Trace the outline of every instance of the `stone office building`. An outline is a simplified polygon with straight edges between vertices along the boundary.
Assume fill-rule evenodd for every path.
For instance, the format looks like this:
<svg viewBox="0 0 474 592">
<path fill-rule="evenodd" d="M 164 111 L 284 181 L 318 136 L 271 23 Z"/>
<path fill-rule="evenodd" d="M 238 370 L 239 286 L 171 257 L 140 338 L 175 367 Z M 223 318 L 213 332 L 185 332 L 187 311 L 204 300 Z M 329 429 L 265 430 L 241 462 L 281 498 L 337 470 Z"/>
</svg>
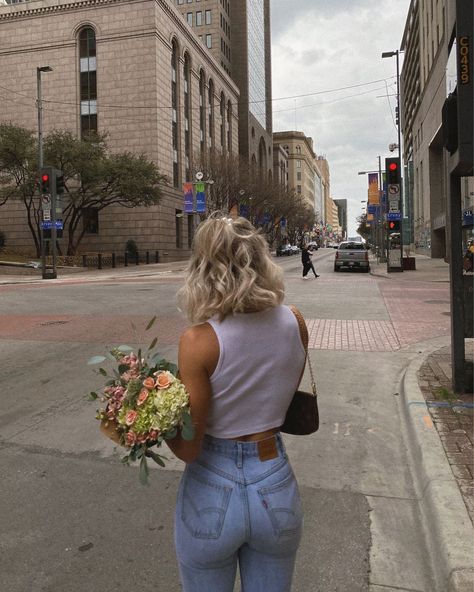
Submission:
<svg viewBox="0 0 474 592">
<path fill-rule="evenodd" d="M 45 134 L 54 129 L 68 130 L 79 136 L 91 130 L 108 133 L 109 147 L 114 152 L 127 151 L 146 154 L 170 180 L 159 206 L 130 209 L 113 206 L 89 215 L 89 225 L 81 247 L 82 252 L 121 252 L 128 238 L 134 239 L 140 251 L 159 250 L 163 260 L 188 257 L 195 221 L 193 215 L 183 216 L 183 182 L 192 181 L 193 155 L 210 150 L 238 153 L 238 113 L 239 91 L 234 81 L 189 27 L 170 0 L 34 0 L 0 6 L 0 66 L 2 77 L 0 123 L 10 122 L 36 131 L 37 123 L 36 94 L 37 67 L 50 66 L 53 70 L 42 75 L 43 129 Z M 24 210 L 18 203 L 0 207 L 0 227 L 6 234 L 7 246 L 32 252 L 32 243 L 26 223 Z"/>
</svg>

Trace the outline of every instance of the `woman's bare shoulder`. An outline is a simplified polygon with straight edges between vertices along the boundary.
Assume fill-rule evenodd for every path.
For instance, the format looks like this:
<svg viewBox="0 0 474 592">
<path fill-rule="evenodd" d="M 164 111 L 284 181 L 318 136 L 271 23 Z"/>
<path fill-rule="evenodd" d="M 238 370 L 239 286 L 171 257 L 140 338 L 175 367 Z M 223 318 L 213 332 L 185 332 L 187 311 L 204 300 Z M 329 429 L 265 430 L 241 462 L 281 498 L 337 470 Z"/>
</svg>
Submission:
<svg viewBox="0 0 474 592">
<path fill-rule="evenodd" d="M 209 323 L 204 323 L 187 328 L 181 336 L 179 346 L 181 357 L 206 368 L 209 375 L 212 375 L 219 359 L 219 343 L 216 334 Z"/>
</svg>

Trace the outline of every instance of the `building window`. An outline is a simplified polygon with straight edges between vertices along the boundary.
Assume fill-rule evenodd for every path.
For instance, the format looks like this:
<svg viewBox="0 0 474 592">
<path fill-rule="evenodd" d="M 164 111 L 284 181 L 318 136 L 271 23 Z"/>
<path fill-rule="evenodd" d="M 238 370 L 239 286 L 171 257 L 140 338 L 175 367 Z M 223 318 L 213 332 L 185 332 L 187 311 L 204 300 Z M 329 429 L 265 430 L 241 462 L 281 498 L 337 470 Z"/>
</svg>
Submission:
<svg viewBox="0 0 474 592">
<path fill-rule="evenodd" d="M 301 194 L 301 185 L 297 185 L 297 193 L 300 194 Z"/>
<path fill-rule="evenodd" d="M 227 149 L 230 154 L 232 151 L 232 104 L 230 100 L 229 100 L 227 104 Z"/>
<path fill-rule="evenodd" d="M 224 94 L 222 91 L 220 98 L 220 132 L 221 146 L 223 153 L 225 149 L 225 99 Z"/>
<path fill-rule="evenodd" d="M 176 244 L 176 248 L 179 248 L 178 249 L 182 247 L 182 217 L 183 215 L 182 210 L 176 209 L 175 210 L 175 224 Z"/>
<path fill-rule="evenodd" d="M 171 77 L 172 103 L 172 138 L 173 160 L 173 187 L 179 187 L 179 159 L 178 151 L 179 147 L 178 118 L 178 49 L 176 41 L 173 41 L 172 46 L 171 67 L 172 79 Z"/>
<path fill-rule="evenodd" d="M 296 168 L 301 168 L 301 160 L 296 160 Z"/>
<path fill-rule="evenodd" d="M 196 14 L 196 26 L 202 26 L 202 11 L 197 11 Z"/>
<path fill-rule="evenodd" d="M 187 21 L 188 25 L 193 26 L 193 14 L 192 12 L 188 12 L 187 15 Z"/>
<path fill-rule="evenodd" d="M 295 149 L 296 153 L 297 154 L 301 154 L 301 148 L 298 144 L 298 147 L 297 145 Z"/>
<path fill-rule="evenodd" d="M 190 76 L 190 71 L 191 71 L 189 54 L 185 54 L 184 61 L 184 108 L 185 154 L 185 177 L 188 182 L 191 178 L 191 123 L 190 119 L 191 117 Z"/>
<path fill-rule="evenodd" d="M 80 83 L 80 121 L 81 137 L 85 137 L 91 133 L 97 132 L 97 98 L 96 57 L 96 39 L 94 30 L 88 27 L 81 30 L 79 34 Z"/>
<path fill-rule="evenodd" d="M 205 84 L 205 80 L 204 73 L 202 70 L 200 75 L 199 90 L 199 109 L 200 117 L 199 115 L 200 127 L 200 145 L 201 153 L 203 153 L 205 149 L 205 105 L 206 99 Z"/>
<path fill-rule="evenodd" d="M 211 10 L 205 10 L 205 24 L 207 25 L 211 24 L 212 19 L 211 18 Z"/>
<path fill-rule="evenodd" d="M 301 181 L 301 172 L 297 172 L 297 180 L 300 181 Z"/>
<path fill-rule="evenodd" d="M 214 85 L 212 80 L 209 81 L 208 96 L 208 134 L 209 140 L 208 145 L 209 149 L 214 149 Z"/>
<path fill-rule="evenodd" d="M 85 234 L 99 234 L 99 210 L 96 208 L 88 207 L 82 209 L 83 227 Z"/>
<path fill-rule="evenodd" d="M 206 34 L 206 45 L 209 49 L 212 48 L 212 35 L 210 34 Z"/>
</svg>

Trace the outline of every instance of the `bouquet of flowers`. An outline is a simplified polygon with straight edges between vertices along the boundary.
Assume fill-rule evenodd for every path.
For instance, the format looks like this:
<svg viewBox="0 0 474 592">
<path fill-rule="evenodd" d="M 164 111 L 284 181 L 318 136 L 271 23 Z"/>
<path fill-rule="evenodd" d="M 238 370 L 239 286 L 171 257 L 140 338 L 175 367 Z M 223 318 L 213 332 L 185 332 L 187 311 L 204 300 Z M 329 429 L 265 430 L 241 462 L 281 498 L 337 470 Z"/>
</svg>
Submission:
<svg viewBox="0 0 474 592">
<path fill-rule="evenodd" d="M 107 379 L 100 395 L 96 392 L 90 392 L 89 397 L 90 401 L 100 398 L 106 407 L 98 410 L 96 417 L 101 423 L 101 429 L 109 438 L 128 449 L 128 453 L 121 460 L 127 465 L 132 461 L 140 460 L 139 478 L 141 483 L 147 484 L 149 471 L 146 458 L 150 458 L 160 465 L 164 467 L 164 457 L 151 448 L 161 446 L 164 440 L 176 437 L 179 429 L 184 440 L 193 440 L 194 431 L 189 408 L 189 397 L 184 386 L 177 376 L 177 366 L 153 352 L 157 342 L 155 337 L 144 356 L 139 348 L 136 355 L 130 346 L 124 345 L 114 348 L 105 356 L 95 356 L 89 360 L 87 364 L 100 364 L 108 359 L 118 366 L 112 369 L 112 376 L 102 367 L 97 371 Z M 156 320 L 155 316 L 147 325 L 146 330 L 150 329 Z"/>
</svg>

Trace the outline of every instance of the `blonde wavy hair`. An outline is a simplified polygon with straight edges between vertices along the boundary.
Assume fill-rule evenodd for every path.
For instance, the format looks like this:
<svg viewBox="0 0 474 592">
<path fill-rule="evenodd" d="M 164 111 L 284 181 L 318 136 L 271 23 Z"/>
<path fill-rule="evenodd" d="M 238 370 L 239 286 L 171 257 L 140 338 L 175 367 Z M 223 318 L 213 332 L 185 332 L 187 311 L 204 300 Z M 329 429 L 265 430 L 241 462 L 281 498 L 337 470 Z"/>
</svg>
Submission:
<svg viewBox="0 0 474 592">
<path fill-rule="evenodd" d="M 244 218 L 231 219 L 216 211 L 198 226 L 193 243 L 193 251 L 187 269 L 187 277 L 184 285 L 178 292 L 178 305 L 192 323 L 201 323 L 216 315 L 221 320 L 227 315 L 234 313 L 257 312 L 276 306 L 282 302 L 284 297 L 284 287 L 281 268 L 272 261 L 266 239 Z"/>
</svg>

